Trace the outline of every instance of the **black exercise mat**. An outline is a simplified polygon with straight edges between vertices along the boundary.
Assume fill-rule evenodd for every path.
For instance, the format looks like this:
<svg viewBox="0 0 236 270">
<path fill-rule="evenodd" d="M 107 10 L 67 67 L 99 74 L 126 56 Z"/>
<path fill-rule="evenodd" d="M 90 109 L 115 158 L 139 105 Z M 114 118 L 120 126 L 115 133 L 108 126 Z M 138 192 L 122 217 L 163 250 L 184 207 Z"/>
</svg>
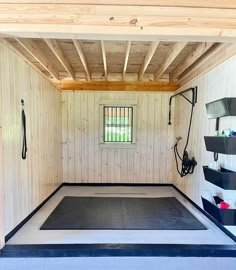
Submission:
<svg viewBox="0 0 236 270">
<path fill-rule="evenodd" d="M 195 218 L 175 197 L 153 198 L 149 198 L 97 197 L 64 197 L 40 228 L 42 230 L 81 230 L 85 229 L 90 230 L 92 229 L 97 230 L 115 229 L 126 230 L 204 230 L 207 228 Z"/>
</svg>

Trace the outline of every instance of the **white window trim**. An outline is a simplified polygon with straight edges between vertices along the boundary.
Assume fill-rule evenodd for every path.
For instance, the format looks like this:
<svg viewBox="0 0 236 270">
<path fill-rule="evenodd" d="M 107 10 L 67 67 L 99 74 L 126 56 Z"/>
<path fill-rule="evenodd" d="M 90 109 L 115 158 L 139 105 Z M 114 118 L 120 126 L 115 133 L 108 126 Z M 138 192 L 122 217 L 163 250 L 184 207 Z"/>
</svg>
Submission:
<svg viewBox="0 0 236 270">
<path fill-rule="evenodd" d="M 99 135 L 100 139 L 99 138 L 101 148 L 135 148 L 136 146 L 136 136 L 137 116 L 137 101 L 135 100 L 101 100 L 99 104 L 99 119 L 100 131 Z M 103 139 L 104 133 L 104 122 L 103 111 L 105 106 L 123 106 L 132 107 L 133 109 L 133 115 L 132 138 L 132 142 L 104 142 L 104 137 Z"/>
</svg>

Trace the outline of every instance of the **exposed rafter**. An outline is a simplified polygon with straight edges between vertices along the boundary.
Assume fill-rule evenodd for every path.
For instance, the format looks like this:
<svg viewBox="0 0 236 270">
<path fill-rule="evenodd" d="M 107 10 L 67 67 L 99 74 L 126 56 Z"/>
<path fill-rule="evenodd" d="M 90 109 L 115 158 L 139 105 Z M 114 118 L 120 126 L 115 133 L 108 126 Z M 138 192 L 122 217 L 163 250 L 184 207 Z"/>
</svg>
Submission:
<svg viewBox="0 0 236 270">
<path fill-rule="evenodd" d="M 151 43 L 146 54 L 145 58 L 140 69 L 138 78 L 140 81 L 147 68 L 157 48 L 159 44 L 158 40 L 157 42 L 151 42 Z"/>
<path fill-rule="evenodd" d="M 160 66 L 154 74 L 154 79 L 157 80 L 161 77 L 168 68 L 173 62 L 180 53 L 185 47 L 187 44 L 187 42 L 178 42 L 180 43 L 176 43 L 171 50 L 167 58 L 164 63 Z"/>
<path fill-rule="evenodd" d="M 74 45 L 79 56 L 83 66 L 86 73 L 87 80 L 91 80 L 91 76 L 88 66 L 83 50 L 79 40 L 73 40 Z"/>
<path fill-rule="evenodd" d="M 175 68 L 170 74 L 170 81 L 174 81 L 176 79 L 188 68 L 196 61 L 202 56 L 212 47 L 214 43 L 209 43 L 205 42 L 197 45 L 195 49 Z"/>
<path fill-rule="evenodd" d="M 215 44 L 205 53 L 204 57 L 198 60 L 188 69 L 182 74 L 181 75 L 178 81 L 181 85 L 183 85 L 204 74 L 216 66 L 220 64 L 229 58 L 234 55 L 236 55 L 236 44 L 227 44 L 221 43 L 219 44 Z"/>
<path fill-rule="evenodd" d="M 125 55 L 124 64 L 122 76 L 123 81 L 124 80 L 127 67 L 129 57 L 131 46 L 131 41 L 128 41 L 127 43 Z"/>
<path fill-rule="evenodd" d="M 172 92 L 178 89 L 179 87 L 180 86 L 176 83 L 172 82 L 173 83 L 165 82 L 135 82 L 113 81 L 76 81 L 66 80 L 62 80 L 60 81 L 56 81 L 54 82 L 57 86 L 63 90 L 78 90 L 91 91 L 91 89 L 95 91 L 100 91 L 104 90 L 111 91 L 152 91 L 156 92 L 161 91 L 168 91 Z"/>
<path fill-rule="evenodd" d="M 107 70 L 107 65 L 106 56 L 105 45 L 103 40 L 101 40 L 102 57 L 103 58 L 104 70 L 105 79 L 106 81 L 108 77 Z"/>
<path fill-rule="evenodd" d="M 48 39 L 44 39 L 45 42 L 54 54 L 65 69 L 72 78 L 73 79 L 75 79 L 75 73 L 72 66 L 67 57 L 61 48 L 57 41 L 58 40 Z"/>
<path fill-rule="evenodd" d="M 58 79 L 59 77 L 58 71 L 56 71 L 54 67 L 46 57 L 38 46 L 36 42 L 32 40 L 20 39 L 16 39 L 16 40 L 27 52 L 31 54 L 31 56 L 35 58 L 51 75 L 55 78 Z"/>
</svg>

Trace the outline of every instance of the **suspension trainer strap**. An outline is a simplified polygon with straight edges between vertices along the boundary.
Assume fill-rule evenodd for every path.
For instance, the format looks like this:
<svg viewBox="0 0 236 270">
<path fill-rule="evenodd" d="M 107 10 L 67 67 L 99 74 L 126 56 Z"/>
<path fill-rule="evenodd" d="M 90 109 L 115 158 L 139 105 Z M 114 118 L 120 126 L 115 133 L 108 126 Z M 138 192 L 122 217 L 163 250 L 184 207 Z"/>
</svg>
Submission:
<svg viewBox="0 0 236 270">
<path fill-rule="evenodd" d="M 22 151 L 22 159 L 24 160 L 26 159 L 27 147 L 26 129 L 26 117 L 24 109 L 24 102 L 25 101 L 21 100 L 22 106 L 22 130 L 23 136 Z"/>
</svg>

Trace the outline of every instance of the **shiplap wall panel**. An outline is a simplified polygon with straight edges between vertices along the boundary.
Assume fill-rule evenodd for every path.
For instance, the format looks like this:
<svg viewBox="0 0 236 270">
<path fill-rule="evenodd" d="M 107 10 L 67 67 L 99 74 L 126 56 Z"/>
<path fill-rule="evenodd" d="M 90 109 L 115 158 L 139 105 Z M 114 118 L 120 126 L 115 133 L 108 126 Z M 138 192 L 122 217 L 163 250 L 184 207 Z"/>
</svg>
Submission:
<svg viewBox="0 0 236 270">
<path fill-rule="evenodd" d="M 218 66 L 206 74 L 195 80 L 190 84 L 186 85 L 181 89 L 197 86 L 198 88 L 198 101 L 195 107 L 191 133 L 188 150 L 193 153 L 198 163 L 194 174 L 183 178 L 178 177 L 173 166 L 174 172 L 174 183 L 193 200 L 201 206 L 201 195 L 204 189 L 212 193 L 212 195 L 218 195 L 224 199 L 234 202 L 236 208 L 236 191 L 232 191 L 224 190 L 206 181 L 205 182 L 202 166 L 213 162 L 213 153 L 205 151 L 204 135 L 214 135 L 216 119 L 208 119 L 205 107 L 205 104 L 212 101 L 226 97 L 236 97 L 236 55 L 222 64 Z M 181 136 L 186 139 L 187 130 L 189 119 L 190 106 L 182 97 L 177 97 L 175 105 L 175 118 L 174 122 L 175 128 L 175 136 Z M 236 156 L 219 154 L 219 162 L 224 167 L 231 170 L 236 171 Z M 220 119 L 220 131 L 229 128 L 236 130 L 236 117 L 226 117 Z M 236 227 L 232 228 L 232 230 L 236 235 Z M 181 147 L 183 147 L 183 140 L 181 143 Z"/>
<path fill-rule="evenodd" d="M 4 233 L 6 234 L 16 226 L 20 222 L 48 196 L 62 181 L 61 146 L 61 128 L 62 122 L 61 118 L 62 114 L 61 110 L 61 93 L 47 80 L 5 46 L 0 44 L 0 91 L 2 102 L 1 108 L 3 147 L 3 175 L 5 186 L 5 210 L 7 214 L 5 218 L 5 228 Z M 21 159 L 22 136 L 21 123 L 21 99 L 25 100 L 25 109 L 27 120 L 27 135 L 28 151 L 26 160 Z"/>
<path fill-rule="evenodd" d="M 63 181 L 67 182 L 86 183 L 172 183 L 172 177 L 171 162 L 173 158 L 170 141 L 173 142 L 173 126 L 168 126 L 168 103 L 170 94 L 166 93 L 130 93 L 112 92 L 112 93 L 92 91 L 86 92 L 78 91 L 72 92 L 72 91 L 62 93 L 62 134 L 63 156 Z M 102 100 L 137 100 L 137 116 L 136 118 L 137 140 L 135 148 L 102 148 L 100 145 L 100 112 L 99 105 Z"/>
</svg>

